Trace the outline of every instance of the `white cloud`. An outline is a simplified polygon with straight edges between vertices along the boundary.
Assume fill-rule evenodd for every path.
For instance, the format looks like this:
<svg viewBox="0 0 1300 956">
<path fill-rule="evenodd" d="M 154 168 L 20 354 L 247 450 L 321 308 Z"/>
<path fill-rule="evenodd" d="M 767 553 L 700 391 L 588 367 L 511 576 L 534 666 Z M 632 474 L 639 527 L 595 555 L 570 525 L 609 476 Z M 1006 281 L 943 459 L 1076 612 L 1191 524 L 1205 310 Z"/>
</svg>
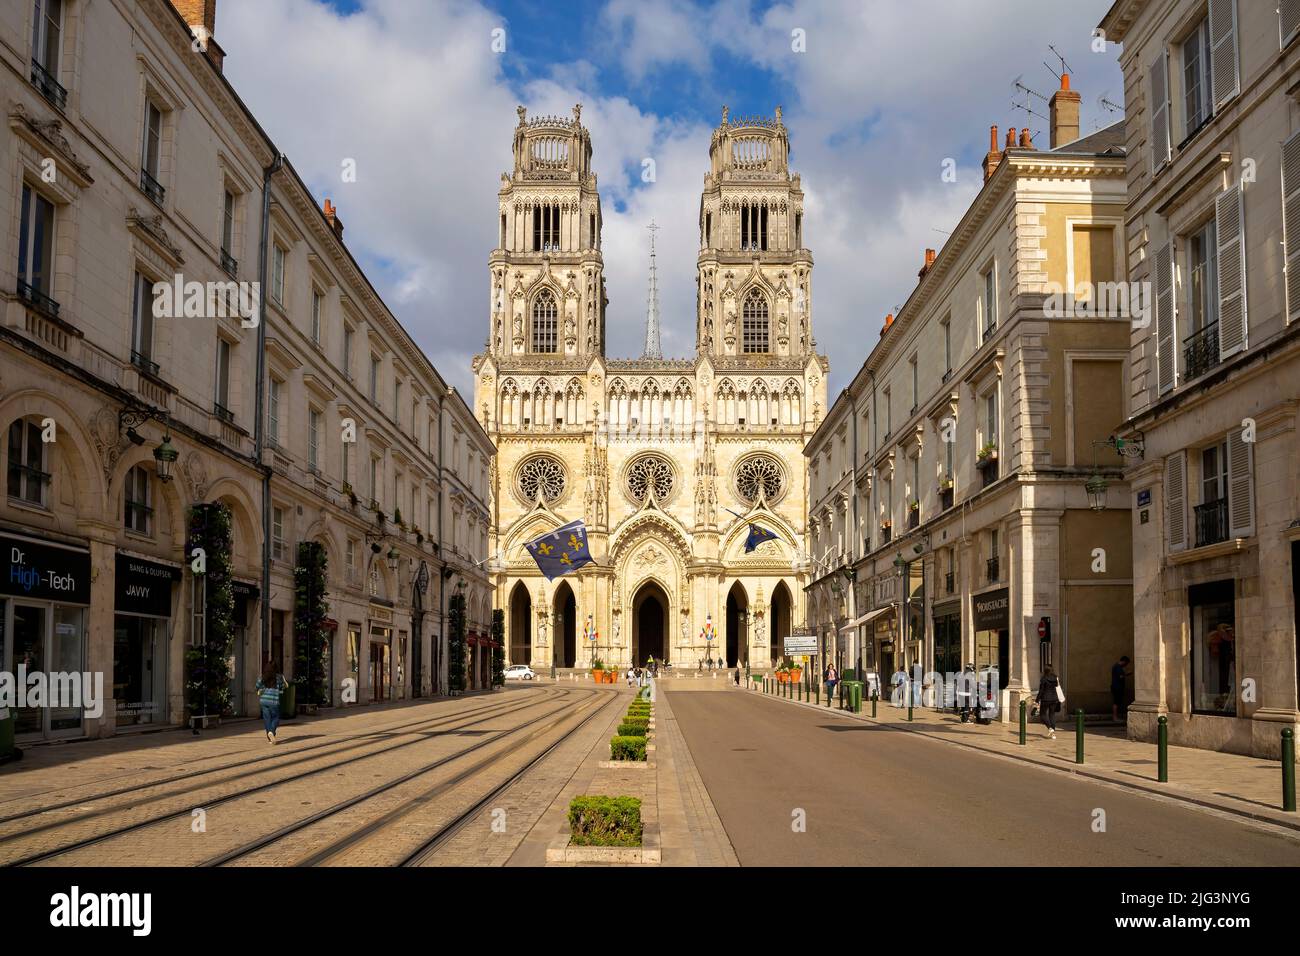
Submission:
<svg viewBox="0 0 1300 956">
<path fill-rule="evenodd" d="M 721 74 L 712 67 L 717 52 L 779 76 L 795 167 L 807 192 L 806 242 L 815 255 L 814 319 L 819 348 L 832 355 L 832 387 L 849 380 L 876 339 L 883 315 L 910 294 L 925 246 L 939 247 L 980 185 L 979 165 L 991 123 L 1030 126 L 1045 145 L 1047 122 L 1011 108 L 1015 75 L 1046 94 L 1056 82 L 1041 65 L 1052 42 L 1072 61 L 1075 88 L 1083 93 L 1085 131 L 1092 130 L 1098 95 L 1123 99 L 1115 51 L 1089 53 L 1089 38 L 1108 0 L 1062 5 L 1016 0 L 994 5 L 953 0 L 926 5 L 877 2 L 834 5 L 798 0 L 755 14 L 747 2 L 643 4 L 634 0 L 609 0 L 596 23 L 613 40 L 607 52 L 588 50 L 588 59 L 528 65 L 516 90 L 502 68 L 515 53 L 510 24 L 476 2 L 414 4 L 400 0 L 369 0 L 361 12 L 344 17 L 311 0 L 223 0 L 217 27 L 231 81 L 320 198 L 332 197 L 347 227 L 347 242 L 404 324 L 450 382 L 469 390 L 468 358 L 481 347 L 487 328 L 487 257 L 496 239 L 495 200 L 500 174 L 508 168 L 516 102 L 536 113 L 566 113 L 581 100 L 602 194 L 611 355 L 638 355 L 644 338 L 648 220 L 656 219 L 665 354 L 693 355 L 698 202 L 708 159 L 709 125 L 660 116 L 633 99 L 602 92 L 604 71 L 621 70 L 638 91 L 651 91 L 664 70 L 694 74 L 701 99 L 678 112 L 714 117 L 716 89 L 749 90 L 748 76 Z M 940 163 L 947 156 L 960 161 L 958 183 L 940 182 Z M 775 102 L 732 102 L 733 113 L 771 112 Z M 340 161 L 357 159 L 357 183 L 340 183 Z M 505 55 L 490 51 L 493 28 L 508 29 Z M 791 52 L 790 29 L 806 30 L 807 53 Z M 656 183 L 641 183 L 642 160 L 655 161 Z"/>
</svg>

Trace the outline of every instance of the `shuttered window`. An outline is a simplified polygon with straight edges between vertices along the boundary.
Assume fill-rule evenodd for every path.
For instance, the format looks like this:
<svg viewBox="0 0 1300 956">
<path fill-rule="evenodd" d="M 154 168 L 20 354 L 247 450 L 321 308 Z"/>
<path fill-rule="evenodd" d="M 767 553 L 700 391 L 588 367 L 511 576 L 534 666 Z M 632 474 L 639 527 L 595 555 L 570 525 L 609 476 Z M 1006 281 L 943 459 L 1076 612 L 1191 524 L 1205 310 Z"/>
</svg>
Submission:
<svg viewBox="0 0 1300 956">
<path fill-rule="evenodd" d="M 1186 477 L 1187 461 L 1185 452 L 1179 452 L 1166 459 L 1165 468 L 1165 480 L 1166 522 L 1168 538 L 1168 550 L 1172 552 L 1184 550 L 1188 543 Z"/>
<path fill-rule="evenodd" d="M 1244 441 L 1241 429 L 1234 429 L 1227 435 L 1227 468 L 1229 537 L 1242 538 L 1253 536 L 1255 529 L 1254 521 L 1253 442 Z"/>
<path fill-rule="evenodd" d="M 1300 31 L 1300 0 L 1280 0 L 1278 9 L 1279 15 L 1280 47 L 1285 48 Z"/>
<path fill-rule="evenodd" d="M 1219 344 L 1221 361 L 1247 348 L 1247 322 L 1243 206 L 1243 195 L 1238 188 L 1228 188 L 1215 199 L 1215 211 L 1218 252 Z"/>
<path fill-rule="evenodd" d="M 1152 173 L 1156 172 L 1170 160 L 1170 110 L 1168 90 L 1168 54 L 1162 52 L 1150 68 L 1150 94 L 1152 161 Z"/>
<path fill-rule="evenodd" d="M 1215 110 L 1236 96 L 1240 90 L 1236 20 L 1236 0 L 1209 0 L 1209 16 L 1211 55 L 1211 69 Z"/>
<path fill-rule="evenodd" d="M 1153 258 L 1156 316 L 1156 357 L 1158 389 L 1161 394 L 1173 389 L 1177 381 L 1177 350 L 1175 312 L 1173 289 L 1173 266 L 1172 243 L 1168 243 L 1157 249 Z"/>
<path fill-rule="evenodd" d="M 1286 304 L 1288 323 L 1300 316 L 1300 131 L 1286 141 L 1282 147 L 1282 177 Z M 1296 7 L 1300 12 L 1300 0 L 1295 0 Z"/>
</svg>

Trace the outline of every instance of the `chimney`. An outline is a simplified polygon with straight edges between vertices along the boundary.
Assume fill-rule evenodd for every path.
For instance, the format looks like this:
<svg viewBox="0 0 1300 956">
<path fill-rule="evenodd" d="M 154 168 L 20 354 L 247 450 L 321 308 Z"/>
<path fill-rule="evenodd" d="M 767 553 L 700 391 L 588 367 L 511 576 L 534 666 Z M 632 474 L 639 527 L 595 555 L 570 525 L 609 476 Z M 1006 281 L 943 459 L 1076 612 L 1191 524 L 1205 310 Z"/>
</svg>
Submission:
<svg viewBox="0 0 1300 956">
<path fill-rule="evenodd" d="M 936 257 L 936 253 L 934 249 L 927 248 L 925 251 L 924 264 L 918 274 L 918 279 L 923 279 L 932 267 Z"/>
<path fill-rule="evenodd" d="M 894 315 L 891 313 L 886 316 L 886 318 L 880 334 L 882 338 L 893 323 L 894 319 Z"/>
<path fill-rule="evenodd" d="M 997 167 L 1001 158 L 1001 154 L 998 148 L 998 129 L 996 125 L 990 126 L 990 147 L 983 164 L 984 176 L 984 182 L 987 182 Z"/>
<path fill-rule="evenodd" d="M 1061 86 L 1052 96 L 1049 102 L 1050 130 L 1050 148 L 1054 149 L 1077 140 L 1080 135 L 1080 108 L 1081 98 L 1080 94 L 1070 89 L 1069 74 L 1064 72 L 1061 77 Z"/>
<path fill-rule="evenodd" d="M 330 199 L 326 198 L 324 201 L 323 211 L 326 219 L 332 228 L 338 240 L 342 242 L 344 227 L 340 219 L 337 214 L 337 209 L 333 205 Z"/>
<path fill-rule="evenodd" d="M 216 42 L 214 37 L 216 0 L 171 0 L 172 4 L 190 28 L 192 34 L 201 44 L 201 49 L 219 72 L 223 69 L 224 51 Z"/>
<path fill-rule="evenodd" d="M 1030 131 L 1028 128 L 1022 128 L 1020 136 L 1019 145 L 1022 148 L 1031 149 L 1035 149 L 1034 144 L 1032 143 Z"/>
</svg>

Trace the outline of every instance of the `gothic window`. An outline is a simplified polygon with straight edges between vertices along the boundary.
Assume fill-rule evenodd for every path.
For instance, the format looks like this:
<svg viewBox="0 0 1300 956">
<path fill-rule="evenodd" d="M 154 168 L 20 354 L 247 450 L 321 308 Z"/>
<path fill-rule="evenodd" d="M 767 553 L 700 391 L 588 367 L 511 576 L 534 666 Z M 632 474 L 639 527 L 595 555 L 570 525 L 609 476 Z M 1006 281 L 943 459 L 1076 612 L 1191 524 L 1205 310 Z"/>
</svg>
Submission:
<svg viewBox="0 0 1300 956">
<path fill-rule="evenodd" d="M 559 204 L 552 204 L 533 205 L 533 251 L 544 252 L 560 251 L 560 208 Z"/>
<path fill-rule="evenodd" d="M 532 352 L 553 353 L 557 351 L 558 334 L 558 313 L 556 301 L 551 291 L 544 289 L 534 301 L 532 323 Z"/>
<path fill-rule="evenodd" d="M 785 487 L 784 471 L 775 457 L 764 454 L 750 456 L 741 461 L 736 470 L 735 479 L 736 492 L 741 499 L 752 506 L 762 497 L 769 504 L 779 499 Z"/>
<path fill-rule="evenodd" d="M 768 210 L 765 204 L 758 203 L 745 203 L 740 206 L 741 222 L 741 251 L 768 251 Z"/>
<path fill-rule="evenodd" d="M 539 496 L 548 504 L 553 503 L 561 497 L 565 488 L 565 471 L 558 459 L 548 455 L 539 455 L 528 459 L 519 466 L 516 476 L 516 487 L 520 498 L 529 503 L 536 502 Z"/>
<path fill-rule="evenodd" d="M 635 458 L 628 467 L 626 475 L 627 493 L 637 504 L 644 503 L 651 488 L 657 500 L 664 501 L 673 492 L 674 474 L 672 466 L 666 458 L 657 454 L 647 454 Z"/>
<path fill-rule="evenodd" d="M 767 301 L 756 288 L 749 292 L 744 301 L 742 313 L 742 348 L 744 353 L 765 353 L 769 351 L 769 326 Z"/>
</svg>

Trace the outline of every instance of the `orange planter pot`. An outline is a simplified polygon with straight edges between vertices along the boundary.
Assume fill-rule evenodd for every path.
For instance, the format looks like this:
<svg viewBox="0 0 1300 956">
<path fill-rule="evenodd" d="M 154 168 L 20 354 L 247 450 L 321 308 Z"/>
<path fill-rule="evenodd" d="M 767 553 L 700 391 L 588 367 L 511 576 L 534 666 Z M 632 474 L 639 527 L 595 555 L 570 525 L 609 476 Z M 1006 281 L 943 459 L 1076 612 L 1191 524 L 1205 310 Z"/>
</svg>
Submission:
<svg viewBox="0 0 1300 956">
<path fill-rule="evenodd" d="M 802 668 L 796 668 L 790 672 L 790 681 L 796 683 L 800 681 L 802 676 Z"/>
<path fill-rule="evenodd" d="M 614 670 L 606 671 L 606 682 L 613 684 L 618 683 L 618 671 Z"/>
<path fill-rule="evenodd" d="M 594 682 L 601 683 L 604 681 L 604 671 L 602 670 L 594 669 L 591 671 Z"/>
</svg>

